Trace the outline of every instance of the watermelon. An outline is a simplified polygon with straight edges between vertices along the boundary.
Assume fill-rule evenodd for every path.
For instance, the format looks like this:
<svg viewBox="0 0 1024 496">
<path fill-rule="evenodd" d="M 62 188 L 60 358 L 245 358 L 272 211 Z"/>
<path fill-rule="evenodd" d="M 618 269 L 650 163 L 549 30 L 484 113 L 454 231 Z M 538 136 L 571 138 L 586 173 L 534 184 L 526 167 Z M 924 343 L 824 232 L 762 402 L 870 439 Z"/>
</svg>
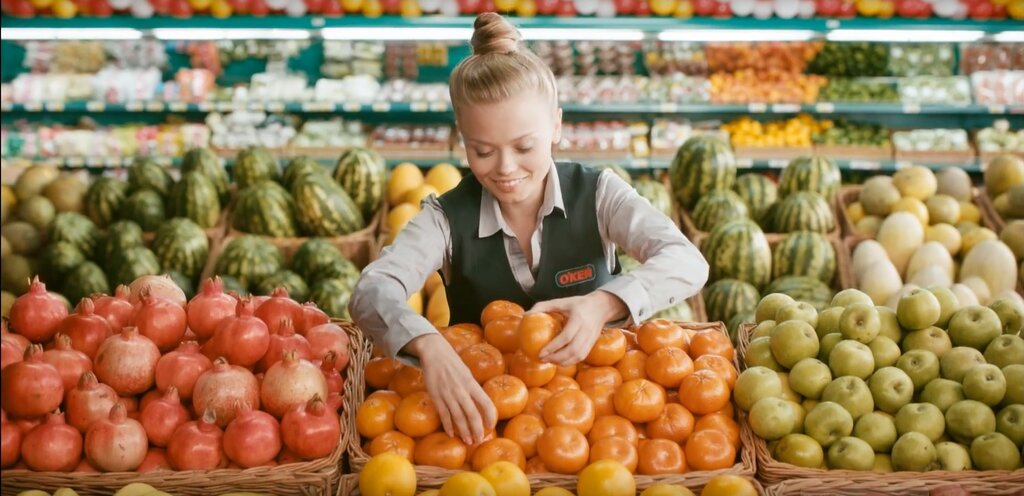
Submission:
<svg viewBox="0 0 1024 496">
<path fill-rule="evenodd" d="M 136 159 L 128 169 L 128 192 L 133 193 L 145 190 L 150 190 L 164 197 L 168 194 L 173 184 L 173 179 L 167 169 L 159 165 L 151 159 L 142 157 Z"/>
<path fill-rule="evenodd" d="M 755 173 L 748 173 L 739 177 L 733 186 L 733 190 L 746 203 L 751 218 L 763 227 L 769 227 L 766 218 L 769 208 L 776 203 L 778 196 L 777 185 L 767 176 Z"/>
<path fill-rule="evenodd" d="M 321 177 L 329 177 L 327 169 L 321 164 L 315 160 L 307 156 L 300 156 L 292 159 L 285 168 L 281 179 L 281 183 L 287 190 L 291 191 L 296 182 L 301 178 L 311 174 Z"/>
<path fill-rule="evenodd" d="M 233 293 L 239 296 L 246 296 L 250 294 L 247 288 L 235 277 L 225 275 L 221 275 L 220 278 L 222 282 L 224 293 Z"/>
<path fill-rule="evenodd" d="M 294 254 L 291 263 L 292 270 L 308 281 L 314 281 L 321 276 L 335 263 L 347 261 L 339 249 L 324 239 L 314 238 L 304 242 Z"/>
<path fill-rule="evenodd" d="M 121 203 L 126 199 L 128 188 L 127 183 L 108 177 L 100 177 L 90 186 L 84 198 L 84 213 L 99 227 L 105 227 L 117 218 Z"/>
<path fill-rule="evenodd" d="M 707 286 L 702 292 L 709 321 L 713 322 L 718 321 L 725 323 L 729 322 L 734 316 L 738 314 L 751 312 L 755 310 L 761 298 L 757 288 L 747 282 L 726 278 L 717 281 Z"/>
<path fill-rule="evenodd" d="M 284 270 L 276 273 L 264 279 L 257 285 L 255 293 L 259 295 L 270 295 L 276 288 L 284 288 L 292 299 L 300 302 L 306 301 L 309 295 L 309 288 L 304 279 L 294 272 L 288 270 Z"/>
<path fill-rule="evenodd" d="M 835 276 L 837 266 L 835 249 L 830 241 L 821 233 L 806 231 L 798 231 L 787 235 L 772 248 L 773 256 L 773 278 L 780 278 L 786 276 L 807 276 L 816 278 L 826 284 L 830 284 Z"/>
<path fill-rule="evenodd" d="M 59 290 L 66 275 L 86 261 L 84 254 L 72 243 L 65 241 L 59 241 L 50 244 L 44 249 L 40 257 L 42 265 L 41 269 L 43 280 L 54 290 Z"/>
<path fill-rule="evenodd" d="M 68 274 L 62 288 L 64 296 L 70 301 L 77 302 L 84 298 L 96 293 L 108 294 L 112 291 L 107 277 L 99 266 L 92 262 L 88 261 L 81 264 Z"/>
<path fill-rule="evenodd" d="M 717 138 L 708 136 L 696 136 L 687 140 L 678 150 L 669 168 L 669 172 L 674 193 L 678 202 L 682 208 L 692 209 L 700 198 L 712 191 L 731 189 L 736 177 L 736 160 L 729 145 Z"/>
<path fill-rule="evenodd" d="M 163 223 L 166 218 L 164 199 L 155 191 L 146 189 L 133 193 L 122 203 L 120 211 L 120 219 L 136 222 L 145 232 L 153 232 Z"/>
<path fill-rule="evenodd" d="M 779 182 L 780 195 L 784 198 L 796 192 L 804 191 L 819 193 L 829 202 L 833 201 L 841 185 L 841 175 L 839 167 L 831 159 L 820 156 L 794 158 L 784 169 Z"/>
<path fill-rule="evenodd" d="M 642 177 L 633 182 L 633 186 L 639 195 L 649 201 L 651 205 L 668 217 L 673 219 L 673 212 L 671 194 L 666 186 L 662 183 L 647 177 Z"/>
<path fill-rule="evenodd" d="M 139 246 L 126 249 L 119 255 L 114 263 L 114 269 L 110 274 L 110 280 L 115 286 L 123 284 L 128 285 L 136 279 L 145 275 L 158 275 L 161 271 L 160 264 L 158 258 L 150 249 L 143 246 Z"/>
<path fill-rule="evenodd" d="M 248 289 L 253 289 L 264 279 L 283 269 L 283 262 L 281 253 L 275 246 L 263 238 L 251 235 L 244 235 L 229 241 L 216 263 L 215 274 L 223 276 L 230 276 L 236 278 L 242 286 Z"/>
<path fill-rule="evenodd" d="M 312 286 L 310 291 L 309 300 L 313 302 L 323 311 L 333 318 L 345 319 L 349 319 L 348 306 L 355 281 L 348 279 L 323 279 Z"/>
<path fill-rule="evenodd" d="M 136 223 L 129 221 L 118 221 L 110 225 L 105 233 L 101 238 L 96 249 L 96 255 L 102 265 L 108 270 L 110 269 L 109 265 L 117 258 L 119 253 L 129 248 L 144 245 L 143 231 Z"/>
<path fill-rule="evenodd" d="M 278 163 L 275 157 L 264 147 L 249 147 L 239 152 L 234 161 L 232 170 L 235 180 L 240 190 L 263 181 L 277 181 L 279 177 Z"/>
<path fill-rule="evenodd" d="M 334 170 L 333 177 L 346 192 L 358 207 L 364 219 L 371 219 L 383 204 L 387 178 L 386 162 L 378 152 L 367 148 L 354 147 L 341 156 Z"/>
<path fill-rule="evenodd" d="M 738 219 L 720 225 L 710 232 L 709 236 L 702 242 L 701 249 L 710 267 L 710 280 L 715 281 L 726 278 L 734 278 L 751 284 L 756 288 L 762 288 L 769 282 L 771 274 L 771 249 L 763 232 L 757 224 L 747 219 Z"/>
<path fill-rule="evenodd" d="M 665 319 L 673 321 L 686 322 L 696 322 L 692 309 L 686 300 L 675 305 L 662 310 L 656 313 L 652 317 L 652 319 Z"/>
<path fill-rule="evenodd" d="M 292 189 L 292 195 L 296 203 L 296 219 L 303 234 L 314 236 L 339 236 L 352 233 L 365 227 L 365 222 L 360 210 L 345 191 L 330 179 L 325 180 L 315 175 L 306 175 L 296 181 Z"/>
<path fill-rule="evenodd" d="M 610 170 L 621 179 L 628 184 L 635 185 L 629 173 L 621 165 L 614 163 L 600 163 L 592 166 L 593 168 L 603 170 Z"/>
<path fill-rule="evenodd" d="M 99 230 L 93 222 L 81 214 L 73 212 L 63 212 L 56 215 L 49 228 L 48 239 L 50 243 L 66 241 L 77 247 L 86 258 L 92 258 L 100 235 Z"/>
<path fill-rule="evenodd" d="M 329 278 L 340 278 L 358 280 L 361 270 L 351 261 L 343 258 L 339 260 L 335 260 L 325 267 L 321 273 L 312 276 L 312 282 L 316 282 L 322 279 Z"/>
<path fill-rule="evenodd" d="M 209 253 L 209 241 L 204 230 L 197 223 L 185 218 L 174 218 L 164 223 L 157 231 L 153 242 L 152 249 L 160 263 L 162 270 L 178 272 L 190 281 L 197 281 L 207 261 Z"/>
<path fill-rule="evenodd" d="M 835 217 L 829 203 L 820 194 L 811 192 L 796 192 L 786 197 L 771 210 L 771 218 L 774 231 L 785 233 L 800 231 L 809 231 L 827 233 L 835 229 Z"/>
<path fill-rule="evenodd" d="M 693 211 L 693 223 L 699 231 L 710 231 L 722 223 L 737 219 L 748 218 L 748 207 L 737 194 L 729 190 L 711 191 L 698 201 Z"/>
<path fill-rule="evenodd" d="M 751 310 L 752 311 L 743 312 L 735 314 L 727 323 L 727 327 L 730 337 L 734 344 L 738 343 L 738 334 L 741 325 L 748 323 L 754 323 L 756 320 L 756 316 L 755 311 Z"/>
<path fill-rule="evenodd" d="M 199 172 L 207 177 L 213 184 L 217 192 L 221 206 L 227 205 L 229 198 L 230 200 L 229 178 L 220 158 L 211 150 L 205 148 L 194 148 L 186 152 L 182 160 L 182 175 L 192 172 Z"/>
<path fill-rule="evenodd" d="M 798 301 L 803 301 L 809 303 L 819 311 L 823 310 L 829 306 L 835 293 L 829 286 L 815 277 L 799 276 L 786 276 L 775 280 L 764 289 L 764 294 L 779 293 L 786 294 Z"/>
<path fill-rule="evenodd" d="M 232 225 L 234 229 L 248 233 L 279 238 L 296 237 L 297 231 L 294 220 L 294 214 L 295 206 L 291 196 L 276 183 L 269 181 L 264 181 L 246 188 L 240 192 L 232 214 Z"/>
<path fill-rule="evenodd" d="M 198 172 L 191 172 L 183 175 L 181 180 L 172 188 L 169 200 L 169 206 L 173 216 L 187 218 L 195 222 L 200 228 L 211 228 L 216 226 L 219 220 L 221 212 L 221 205 L 218 197 L 218 193 L 212 181 L 206 176 Z"/>
</svg>

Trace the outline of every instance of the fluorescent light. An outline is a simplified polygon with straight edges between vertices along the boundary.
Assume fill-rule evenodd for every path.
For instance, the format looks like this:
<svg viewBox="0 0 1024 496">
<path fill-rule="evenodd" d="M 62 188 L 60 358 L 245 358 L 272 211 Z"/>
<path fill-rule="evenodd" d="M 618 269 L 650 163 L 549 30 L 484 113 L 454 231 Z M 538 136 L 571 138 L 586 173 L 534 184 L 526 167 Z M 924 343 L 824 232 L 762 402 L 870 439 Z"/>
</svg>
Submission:
<svg viewBox="0 0 1024 496">
<path fill-rule="evenodd" d="M 137 40 L 142 38 L 142 32 L 136 29 L 124 28 L 0 28 L 0 37 L 5 40 Z"/>
<path fill-rule="evenodd" d="M 529 40 L 558 40 L 581 41 L 638 41 L 644 39 L 644 34 L 641 30 L 629 29 L 574 29 L 570 28 L 562 29 L 530 28 L 519 29 L 524 39 Z"/>
<path fill-rule="evenodd" d="M 1024 31 L 1004 31 L 993 35 L 993 40 L 997 42 L 1010 43 L 1017 43 L 1024 42 Z"/>
<path fill-rule="evenodd" d="M 467 41 L 472 37 L 473 28 L 406 28 L 384 27 L 373 28 L 359 27 L 351 28 L 323 28 L 320 35 L 326 40 L 371 40 L 394 41 L 445 41 L 450 40 Z"/>
<path fill-rule="evenodd" d="M 982 31 L 976 30 L 888 30 L 836 29 L 827 34 L 826 38 L 830 41 L 854 41 L 877 42 L 935 42 L 944 43 L 971 42 L 979 40 L 986 34 Z"/>
<path fill-rule="evenodd" d="M 765 30 L 743 29 L 688 29 L 684 30 L 668 30 L 658 33 L 658 39 L 662 41 L 714 42 L 744 42 L 767 41 L 805 41 L 815 37 L 815 32 L 808 30 Z"/>
<path fill-rule="evenodd" d="M 158 28 L 153 30 L 153 36 L 162 40 L 183 41 L 206 40 L 247 40 L 251 39 L 262 40 L 304 40 L 310 38 L 310 32 L 302 29 L 231 29 L 195 28 Z"/>
</svg>

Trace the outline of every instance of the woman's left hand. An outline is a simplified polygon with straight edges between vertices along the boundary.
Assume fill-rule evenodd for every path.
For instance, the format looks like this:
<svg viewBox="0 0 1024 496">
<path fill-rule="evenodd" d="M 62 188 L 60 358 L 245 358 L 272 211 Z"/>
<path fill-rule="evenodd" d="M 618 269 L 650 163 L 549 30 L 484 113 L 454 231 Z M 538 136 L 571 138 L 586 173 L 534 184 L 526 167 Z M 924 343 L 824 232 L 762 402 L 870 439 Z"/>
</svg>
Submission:
<svg viewBox="0 0 1024 496">
<path fill-rule="evenodd" d="M 560 313 L 566 316 L 566 321 L 561 331 L 539 354 L 540 361 L 566 366 L 571 366 L 584 360 L 588 355 L 606 323 L 624 315 L 628 310 L 625 304 L 617 297 L 605 291 L 599 290 L 587 295 L 556 299 L 537 303 L 531 308 L 530 312 Z"/>
</svg>

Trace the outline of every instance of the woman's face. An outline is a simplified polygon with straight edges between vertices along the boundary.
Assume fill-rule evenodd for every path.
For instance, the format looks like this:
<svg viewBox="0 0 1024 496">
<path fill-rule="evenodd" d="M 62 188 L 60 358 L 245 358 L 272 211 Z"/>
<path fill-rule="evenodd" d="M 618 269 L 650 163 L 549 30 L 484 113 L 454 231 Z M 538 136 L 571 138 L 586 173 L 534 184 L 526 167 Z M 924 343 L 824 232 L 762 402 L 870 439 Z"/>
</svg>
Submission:
<svg viewBox="0 0 1024 496">
<path fill-rule="evenodd" d="M 552 164 L 552 146 L 560 141 L 561 121 L 561 110 L 552 107 L 550 99 L 535 91 L 528 91 L 502 102 L 486 104 L 466 105 L 459 109 L 457 117 L 458 127 L 465 144 L 470 169 L 479 182 L 503 205 L 510 205 L 531 202 L 543 197 L 544 180 Z"/>
</svg>

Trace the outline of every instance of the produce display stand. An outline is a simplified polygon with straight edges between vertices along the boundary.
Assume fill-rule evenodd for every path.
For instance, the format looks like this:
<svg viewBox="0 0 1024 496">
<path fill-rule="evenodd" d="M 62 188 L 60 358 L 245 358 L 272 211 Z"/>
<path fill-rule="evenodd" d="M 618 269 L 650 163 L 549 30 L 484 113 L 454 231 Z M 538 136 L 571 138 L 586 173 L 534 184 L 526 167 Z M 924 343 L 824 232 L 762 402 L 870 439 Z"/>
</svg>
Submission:
<svg viewBox="0 0 1024 496">
<path fill-rule="evenodd" d="M 745 420 L 745 415 L 737 410 L 741 444 L 738 454 L 739 460 L 730 468 L 711 471 L 693 471 L 677 475 L 635 476 L 638 491 L 659 483 L 679 484 L 696 491 L 712 478 L 721 475 L 738 475 L 752 478 L 756 468 L 752 442 L 754 436 Z M 371 458 L 363 449 L 356 427 L 356 411 L 349 411 L 347 428 L 355 435 L 349 437 L 348 456 L 351 472 L 358 473 Z M 416 471 L 419 488 L 438 488 L 452 475 L 459 471 L 428 466 L 416 465 Z M 576 489 L 577 476 L 544 473 L 546 474 L 527 474 L 532 487 L 556 486 L 568 489 Z M 365 380 L 362 368 L 356 368 L 351 370 L 348 380 L 354 383 L 362 383 L 363 387 L 356 386 L 352 399 L 353 404 L 361 404 L 366 395 Z M 676 322 L 685 330 L 694 332 L 706 330 L 712 330 L 729 335 L 723 323 L 692 323 Z M 368 341 L 364 356 L 372 355 L 372 347 Z M 733 365 L 739 367 L 738 352 L 733 359 Z"/>
</svg>

